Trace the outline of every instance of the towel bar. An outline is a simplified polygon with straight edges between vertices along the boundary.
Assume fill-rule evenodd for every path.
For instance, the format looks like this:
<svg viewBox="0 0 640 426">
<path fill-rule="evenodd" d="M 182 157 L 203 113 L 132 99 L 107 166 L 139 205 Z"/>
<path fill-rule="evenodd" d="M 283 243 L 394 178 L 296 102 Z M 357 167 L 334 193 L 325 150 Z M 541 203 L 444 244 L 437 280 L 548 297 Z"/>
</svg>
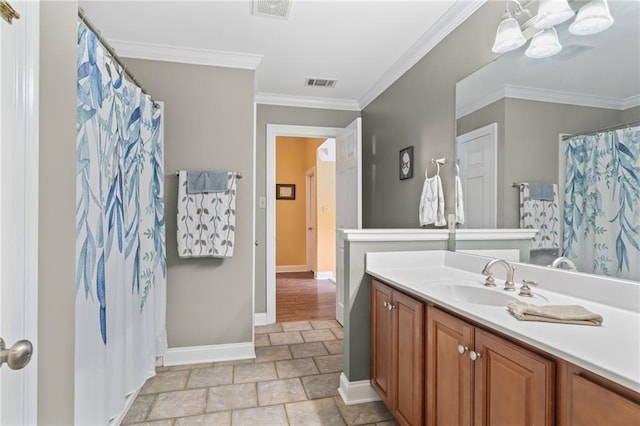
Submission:
<svg viewBox="0 0 640 426">
<path fill-rule="evenodd" d="M 235 171 L 237 172 L 233 172 L 236 178 L 241 179 L 242 179 L 243 175 L 242 176 L 242 172 Z M 177 177 L 179 175 L 179 171 L 177 171 L 175 173 Z"/>
</svg>

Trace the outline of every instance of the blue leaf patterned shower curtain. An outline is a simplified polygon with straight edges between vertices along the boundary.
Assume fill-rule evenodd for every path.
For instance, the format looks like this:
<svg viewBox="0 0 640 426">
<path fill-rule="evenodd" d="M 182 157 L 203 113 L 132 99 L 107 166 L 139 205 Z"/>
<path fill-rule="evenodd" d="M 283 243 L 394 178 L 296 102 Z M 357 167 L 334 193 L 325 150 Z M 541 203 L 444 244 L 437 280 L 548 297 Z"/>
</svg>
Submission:
<svg viewBox="0 0 640 426">
<path fill-rule="evenodd" d="M 598 273 L 627 279 L 640 280 L 640 126 L 569 139 L 566 148 L 567 172 L 566 176 L 564 222 L 564 254 L 575 261 L 580 271 Z"/>
<path fill-rule="evenodd" d="M 163 188 L 163 151 L 161 111 L 142 90 L 125 78 L 123 70 L 108 55 L 93 32 L 80 22 L 78 29 L 77 139 L 76 272 L 76 340 L 75 419 L 77 424 L 105 424 L 123 409 L 125 396 L 142 385 L 146 379 L 154 374 L 155 357 L 164 353 L 167 347 L 165 326 L 166 272 Z"/>
</svg>

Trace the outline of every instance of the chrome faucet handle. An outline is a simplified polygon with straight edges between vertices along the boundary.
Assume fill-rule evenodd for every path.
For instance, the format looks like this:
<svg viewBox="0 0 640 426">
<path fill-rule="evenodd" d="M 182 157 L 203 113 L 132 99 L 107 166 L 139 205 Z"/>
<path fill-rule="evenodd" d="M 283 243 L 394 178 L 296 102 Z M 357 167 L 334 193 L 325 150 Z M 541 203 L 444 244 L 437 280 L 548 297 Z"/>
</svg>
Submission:
<svg viewBox="0 0 640 426">
<path fill-rule="evenodd" d="M 489 287 L 496 287 L 495 280 L 493 277 L 493 274 L 490 272 L 483 272 L 486 277 L 484 284 L 484 286 Z"/>
<path fill-rule="evenodd" d="M 536 287 L 539 285 L 537 282 L 528 280 L 522 280 L 522 285 L 520 289 L 519 296 L 528 297 L 533 297 L 530 286 Z"/>
</svg>

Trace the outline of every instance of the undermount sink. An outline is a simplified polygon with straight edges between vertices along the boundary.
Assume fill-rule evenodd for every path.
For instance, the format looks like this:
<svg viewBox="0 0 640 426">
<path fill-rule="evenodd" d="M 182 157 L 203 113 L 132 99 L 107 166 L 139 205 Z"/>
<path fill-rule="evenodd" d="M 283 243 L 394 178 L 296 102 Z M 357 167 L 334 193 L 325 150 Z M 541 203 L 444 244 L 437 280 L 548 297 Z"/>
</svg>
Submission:
<svg viewBox="0 0 640 426">
<path fill-rule="evenodd" d="M 455 301 L 482 305 L 506 307 L 508 301 L 517 301 L 513 294 L 503 293 L 482 287 L 471 287 L 464 285 L 447 284 L 435 286 L 445 294 L 442 295 Z"/>
</svg>

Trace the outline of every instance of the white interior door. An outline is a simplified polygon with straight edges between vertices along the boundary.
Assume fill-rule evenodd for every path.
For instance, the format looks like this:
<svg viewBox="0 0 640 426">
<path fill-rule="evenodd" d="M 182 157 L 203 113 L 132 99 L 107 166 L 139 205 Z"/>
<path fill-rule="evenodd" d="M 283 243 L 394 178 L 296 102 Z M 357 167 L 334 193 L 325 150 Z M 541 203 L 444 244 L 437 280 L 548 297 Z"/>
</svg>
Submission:
<svg viewBox="0 0 640 426">
<path fill-rule="evenodd" d="M 497 224 L 497 208 L 496 204 L 497 176 L 496 170 L 497 164 L 496 154 L 497 146 L 497 122 L 488 125 L 457 137 L 457 155 L 459 163 L 465 213 L 465 228 L 495 228 Z"/>
<path fill-rule="evenodd" d="M 20 14 L 20 19 L 14 19 L 12 24 L 0 19 L 0 255 L 0 334 L 8 349 L 21 339 L 28 339 L 35 344 L 37 328 L 37 147 L 38 140 L 37 129 L 37 57 L 38 19 L 39 11 L 37 2 L 13 2 L 13 8 Z M 5 363 L 0 369 L 0 425 L 37 424 L 37 363 L 33 359 L 24 369 L 13 370 Z"/>
<path fill-rule="evenodd" d="M 317 273 L 316 260 L 317 231 L 316 229 L 316 184 L 315 167 L 306 172 L 306 245 L 306 264 L 308 269 Z"/>
<path fill-rule="evenodd" d="M 336 229 L 362 229 L 362 135 L 361 117 L 358 117 L 336 136 Z M 345 268 L 344 261 L 344 242 L 337 234 L 336 243 L 336 285 L 336 320 L 343 325 L 345 296 L 344 291 Z"/>
</svg>

